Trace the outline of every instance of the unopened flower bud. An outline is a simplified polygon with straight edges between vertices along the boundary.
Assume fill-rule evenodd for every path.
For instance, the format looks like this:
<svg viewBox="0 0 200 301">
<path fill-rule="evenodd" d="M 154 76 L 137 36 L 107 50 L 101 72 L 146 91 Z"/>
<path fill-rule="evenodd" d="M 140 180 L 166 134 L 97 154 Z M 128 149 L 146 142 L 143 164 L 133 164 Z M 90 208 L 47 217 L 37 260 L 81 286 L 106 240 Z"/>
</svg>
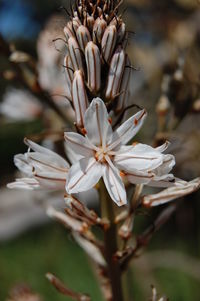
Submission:
<svg viewBox="0 0 200 301">
<path fill-rule="evenodd" d="M 94 24 L 93 31 L 93 41 L 96 42 L 101 43 L 102 37 L 107 26 L 107 25 L 106 21 L 102 18 L 101 20 L 101 18 L 97 18 Z"/>
<path fill-rule="evenodd" d="M 132 233 L 134 222 L 134 215 L 131 215 L 127 217 L 127 218 L 122 225 L 119 230 L 119 234 L 121 238 L 125 240 L 129 239 Z"/>
<path fill-rule="evenodd" d="M 87 231 L 88 229 L 88 225 L 85 223 L 81 222 L 74 218 L 69 215 L 66 214 L 62 212 L 60 212 L 56 210 L 52 207 L 51 206 L 47 208 L 47 214 L 48 216 L 57 220 L 66 227 L 70 229 L 79 233 L 83 233 Z"/>
<path fill-rule="evenodd" d="M 77 39 L 82 50 L 84 51 L 86 46 L 89 41 L 91 41 L 91 37 L 89 31 L 86 26 L 80 25 L 76 33 Z"/>
<path fill-rule="evenodd" d="M 106 29 L 103 35 L 101 44 L 102 48 L 103 56 L 105 61 L 108 62 L 109 62 L 114 50 L 116 44 L 117 38 L 117 33 L 116 26 L 114 25 L 109 25 Z"/>
<path fill-rule="evenodd" d="M 67 41 L 68 43 L 69 38 L 74 36 L 74 34 L 72 28 L 72 22 L 68 22 L 68 23 L 64 28 L 64 33 Z"/>
<path fill-rule="evenodd" d="M 90 30 L 92 31 L 95 21 L 94 22 L 94 17 L 89 15 L 88 13 L 87 16 L 86 21 L 84 25 Z"/>
<path fill-rule="evenodd" d="M 102 16 L 103 11 L 102 10 L 100 7 L 97 7 L 97 12 L 99 16 Z"/>
<path fill-rule="evenodd" d="M 78 29 L 80 25 L 81 27 L 81 22 L 77 16 L 73 18 L 72 21 L 72 27 L 75 33 Z"/>
<path fill-rule="evenodd" d="M 129 95 L 129 87 L 131 71 L 130 65 L 130 61 L 127 55 L 126 60 L 126 66 L 124 70 L 123 76 L 120 89 L 120 93 L 121 93 L 118 99 L 118 101 L 116 110 L 119 111 L 123 110 L 127 103 Z"/>
<path fill-rule="evenodd" d="M 82 69 L 83 70 L 82 56 L 80 48 L 75 38 L 74 37 L 70 37 L 68 41 L 68 45 L 69 53 L 71 59 L 72 65 L 74 70 L 78 70 Z"/>
<path fill-rule="evenodd" d="M 66 55 L 64 59 L 64 60 L 65 76 L 67 84 L 68 91 L 68 95 L 71 96 L 71 90 L 73 78 L 72 63 L 69 55 Z M 71 97 L 70 98 L 71 100 Z"/>
<path fill-rule="evenodd" d="M 85 112 L 88 106 L 88 100 L 87 95 L 85 90 L 85 86 L 83 76 L 83 74 L 81 70 L 75 71 L 74 78 L 72 86 L 72 99 L 74 107 L 76 118 L 76 122 L 78 127 L 83 127 L 83 120 Z"/>
<path fill-rule="evenodd" d="M 110 66 L 108 77 L 108 81 L 106 89 L 106 98 L 109 99 L 114 99 L 119 93 L 120 88 L 123 74 L 124 72 L 126 58 L 124 50 L 120 47 L 118 47 L 118 48 L 114 54 L 111 61 Z"/>
<path fill-rule="evenodd" d="M 118 43 L 120 43 L 124 40 L 126 33 L 126 27 L 124 22 L 123 21 L 120 25 L 119 29 L 118 30 Z"/>
<path fill-rule="evenodd" d="M 93 42 L 89 42 L 86 47 L 85 51 L 85 55 L 87 68 L 88 81 L 88 85 L 89 89 L 93 92 L 95 92 L 99 91 L 101 84 L 101 64 L 100 53 L 99 49 Z"/>
</svg>

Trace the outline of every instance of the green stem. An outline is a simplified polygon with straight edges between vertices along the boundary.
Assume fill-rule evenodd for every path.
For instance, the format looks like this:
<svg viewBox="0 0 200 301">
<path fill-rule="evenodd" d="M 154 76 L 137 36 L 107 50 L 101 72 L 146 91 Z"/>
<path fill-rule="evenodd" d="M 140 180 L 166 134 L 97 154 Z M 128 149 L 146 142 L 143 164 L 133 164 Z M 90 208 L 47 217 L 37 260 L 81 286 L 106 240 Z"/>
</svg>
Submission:
<svg viewBox="0 0 200 301">
<path fill-rule="evenodd" d="M 117 227 L 115 223 L 115 216 L 116 206 L 108 194 L 108 193 L 103 182 L 104 181 L 101 181 L 100 186 L 101 208 L 102 218 L 107 219 L 109 222 L 109 227 L 104 230 L 104 241 L 105 255 L 107 263 L 108 269 L 108 275 L 109 275 L 112 292 L 112 301 L 122 301 L 124 300 L 123 295 L 121 273 L 120 267 L 118 262 L 115 258 L 114 260 L 114 255 L 118 249 L 117 236 Z"/>
</svg>

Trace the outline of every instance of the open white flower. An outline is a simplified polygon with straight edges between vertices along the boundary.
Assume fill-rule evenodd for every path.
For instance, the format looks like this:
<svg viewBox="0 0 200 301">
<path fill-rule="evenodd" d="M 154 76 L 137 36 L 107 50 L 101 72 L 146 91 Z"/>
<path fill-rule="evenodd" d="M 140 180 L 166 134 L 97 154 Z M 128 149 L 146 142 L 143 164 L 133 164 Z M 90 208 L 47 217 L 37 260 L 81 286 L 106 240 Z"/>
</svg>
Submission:
<svg viewBox="0 0 200 301">
<path fill-rule="evenodd" d="M 14 162 L 18 169 L 24 173 L 28 178 L 17 179 L 16 182 L 8 184 L 8 188 L 12 188 L 27 189 L 31 190 L 39 188 L 58 189 L 64 189 L 67 175 L 69 169 L 69 165 L 67 161 L 59 155 L 54 152 L 31 141 L 25 138 L 25 142 L 29 147 L 29 151 L 24 154 L 19 154 L 14 157 Z M 31 148 L 34 152 L 30 152 Z"/>
<path fill-rule="evenodd" d="M 160 147 L 156 148 L 146 145 L 140 144 L 125 146 L 137 133 L 141 127 L 146 117 L 146 110 L 141 110 L 121 125 L 117 130 L 113 132 L 111 125 L 109 121 L 109 116 L 105 104 L 100 98 L 96 98 L 91 103 L 84 116 L 85 137 L 79 134 L 70 132 L 65 132 L 65 138 L 67 142 L 67 147 L 70 152 L 74 152 L 77 156 L 77 162 L 72 165 L 67 176 L 66 189 L 68 193 L 76 193 L 90 189 L 103 177 L 104 182 L 111 198 L 120 206 L 127 203 L 126 190 L 121 176 L 126 175 L 130 182 L 136 184 L 147 184 L 155 186 L 160 186 L 164 187 L 169 186 L 174 179 L 173 175 L 169 173 L 175 163 L 173 155 L 163 155 L 162 152 L 167 148 L 168 142 Z"/>
</svg>

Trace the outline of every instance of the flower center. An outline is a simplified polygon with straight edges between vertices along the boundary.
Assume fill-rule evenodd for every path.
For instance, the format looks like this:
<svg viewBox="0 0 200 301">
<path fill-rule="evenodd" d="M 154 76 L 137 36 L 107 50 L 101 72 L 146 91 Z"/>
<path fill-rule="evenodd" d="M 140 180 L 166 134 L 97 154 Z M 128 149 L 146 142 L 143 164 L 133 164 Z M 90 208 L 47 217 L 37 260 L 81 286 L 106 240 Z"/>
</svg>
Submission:
<svg viewBox="0 0 200 301">
<path fill-rule="evenodd" d="M 107 154 L 106 150 L 102 148 L 100 148 L 96 151 L 95 156 L 96 160 L 102 163 L 105 163 L 106 162 L 106 158 L 105 157 Z"/>
</svg>

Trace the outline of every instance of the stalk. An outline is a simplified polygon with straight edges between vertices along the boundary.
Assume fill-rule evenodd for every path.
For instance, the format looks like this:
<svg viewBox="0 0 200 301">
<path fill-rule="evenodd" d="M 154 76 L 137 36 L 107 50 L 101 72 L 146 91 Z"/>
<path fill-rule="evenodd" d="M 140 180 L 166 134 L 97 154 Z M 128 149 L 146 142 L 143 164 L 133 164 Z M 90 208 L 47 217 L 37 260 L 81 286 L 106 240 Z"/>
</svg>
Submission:
<svg viewBox="0 0 200 301">
<path fill-rule="evenodd" d="M 112 301 L 124 301 L 122 282 L 122 275 L 118 261 L 114 259 L 114 255 L 118 249 L 117 234 L 117 227 L 115 223 L 115 212 L 116 206 L 108 194 L 103 182 L 101 180 L 100 185 L 101 212 L 102 218 L 108 220 L 110 224 L 109 227 L 104 229 L 104 240 L 105 256 L 107 263 L 108 271 L 108 275 L 110 279 L 111 288 L 112 292 Z"/>
</svg>

